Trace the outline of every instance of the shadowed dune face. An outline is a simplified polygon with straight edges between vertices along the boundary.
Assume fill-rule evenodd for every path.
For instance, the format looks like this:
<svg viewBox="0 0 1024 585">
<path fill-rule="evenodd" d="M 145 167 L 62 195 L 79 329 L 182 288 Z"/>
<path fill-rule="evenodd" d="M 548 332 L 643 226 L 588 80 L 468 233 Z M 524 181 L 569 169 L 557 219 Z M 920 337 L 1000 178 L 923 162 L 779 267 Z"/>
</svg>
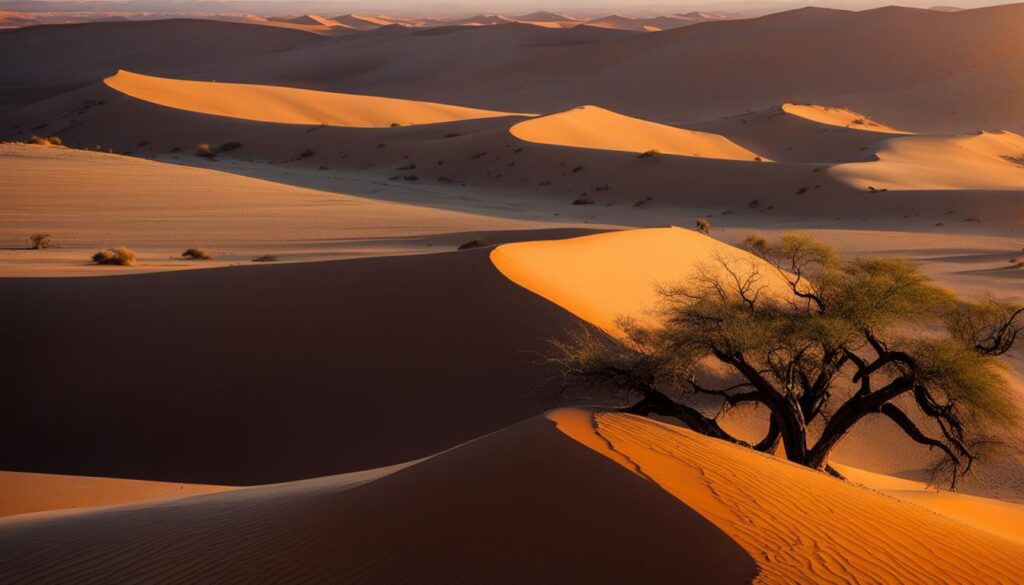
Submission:
<svg viewBox="0 0 1024 585">
<path fill-rule="evenodd" d="M 0 522 L 0 581 L 7 583 L 119 583 L 164 580 L 204 583 L 396 583 L 403 582 L 544 584 L 567 583 L 749 583 L 757 572 L 753 560 L 737 544 L 701 516 L 652 483 L 645 482 L 560 433 L 551 421 L 537 417 L 359 486 L 364 474 L 324 478 L 163 503 L 138 505 L 44 518 L 15 518 Z"/>
<path fill-rule="evenodd" d="M 575 109 L 518 123 L 509 128 L 512 135 L 528 142 L 585 148 L 639 153 L 654 152 L 686 156 L 749 161 L 759 158 L 757 154 L 745 149 L 718 135 L 675 128 L 625 116 L 593 106 L 584 106 Z"/>
<path fill-rule="evenodd" d="M 549 414 L 563 432 L 648 481 L 653 482 L 718 526 L 756 559 L 761 570 L 754 583 L 1010 583 L 1024 579 L 1024 545 L 973 528 L 908 503 L 873 492 L 748 449 L 704 437 L 689 430 L 629 415 L 566 410 Z"/>
<path fill-rule="evenodd" d="M 548 399 L 536 389 L 547 375 L 530 352 L 574 324 L 570 314 L 508 281 L 492 267 L 484 249 L 436 255 L 190 271 L 97 278 L 0 279 L 1 354 L 5 356 L 7 405 L 0 413 L 0 469 L 237 485 L 289 480 L 381 466 L 427 455 L 502 427 L 543 410 Z"/>
<path fill-rule="evenodd" d="M 194 112 L 264 122 L 293 124 L 342 126 L 368 128 L 385 128 L 390 126 L 428 124 L 480 118 L 505 117 L 515 114 L 416 101 L 358 95 L 340 94 L 283 87 L 242 84 L 231 84 L 161 78 L 121 71 L 104 81 L 108 86 L 129 96 L 163 106 Z"/>
<path fill-rule="evenodd" d="M 232 63 L 237 64 L 300 46 L 316 39 L 315 35 L 306 32 L 247 24 L 188 19 L 170 19 L 153 21 L 94 23 L 37 27 L 0 31 L 0 53 L 5 57 L 0 63 L 0 105 L 26 104 L 69 91 L 112 75 L 122 68 L 158 74 L 188 73 Z"/>
</svg>

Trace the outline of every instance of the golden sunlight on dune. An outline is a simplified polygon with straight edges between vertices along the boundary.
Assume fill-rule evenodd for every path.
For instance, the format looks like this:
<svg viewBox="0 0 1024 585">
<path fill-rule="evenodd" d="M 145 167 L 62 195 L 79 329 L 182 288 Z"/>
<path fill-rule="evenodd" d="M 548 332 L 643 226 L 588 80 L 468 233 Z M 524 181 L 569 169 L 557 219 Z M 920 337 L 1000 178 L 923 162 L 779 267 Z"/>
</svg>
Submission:
<svg viewBox="0 0 1024 585">
<path fill-rule="evenodd" d="M 505 112 L 468 108 L 429 102 L 318 91 L 275 86 L 182 80 L 147 76 L 122 70 L 103 81 L 110 87 L 134 98 L 163 106 L 194 112 L 256 121 L 295 124 L 379 128 L 397 125 L 414 125 L 519 115 Z"/>
<path fill-rule="evenodd" d="M 941 137 L 912 136 L 889 140 L 877 153 L 878 161 L 837 165 L 829 169 L 830 174 L 855 187 L 896 190 L 1024 190 L 1024 137 L 1009 131 L 1001 131 L 959 136 Z"/>
<path fill-rule="evenodd" d="M 658 307 L 657 286 L 681 284 L 720 258 L 747 263 L 761 261 L 748 253 L 692 230 L 670 227 L 612 232 L 563 240 L 524 242 L 501 245 L 491 252 L 491 259 L 500 272 L 517 284 L 557 304 L 580 318 L 609 332 L 617 332 L 616 319 L 622 316 L 646 318 Z"/>
<path fill-rule="evenodd" d="M 852 482 L 913 503 L 969 525 L 1024 544 L 1024 505 L 937 489 L 925 483 L 868 471 L 840 464 L 833 465 Z"/>
<path fill-rule="evenodd" d="M 630 415 L 571 409 L 548 414 L 561 431 L 646 480 L 656 484 L 720 528 L 753 556 L 762 570 L 754 582 L 762 584 L 813 583 L 817 584 L 862 583 L 890 584 L 915 583 L 1014 583 L 1024 581 L 1024 546 L 939 515 L 918 506 L 879 494 L 755 451 L 699 435 L 693 431 Z"/>
<path fill-rule="evenodd" d="M 570 110 L 517 123 L 509 131 L 519 139 L 530 142 L 563 146 L 642 153 L 655 151 L 664 154 L 722 159 L 754 161 L 759 156 L 719 135 L 682 129 L 626 116 L 594 106 L 583 106 Z"/>
<path fill-rule="evenodd" d="M 48 511 L 106 506 L 183 497 L 231 490 L 236 488 L 223 486 L 169 482 L 145 481 L 127 479 L 0 471 L 0 491 L 4 496 L 0 501 L 0 517 Z"/>
<path fill-rule="evenodd" d="M 911 134 L 911 133 L 896 129 L 861 114 L 845 108 L 821 105 L 785 103 L 781 107 L 783 111 L 789 114 L 822 124 L 866 131 L 896 134 Z"/>
</svg>

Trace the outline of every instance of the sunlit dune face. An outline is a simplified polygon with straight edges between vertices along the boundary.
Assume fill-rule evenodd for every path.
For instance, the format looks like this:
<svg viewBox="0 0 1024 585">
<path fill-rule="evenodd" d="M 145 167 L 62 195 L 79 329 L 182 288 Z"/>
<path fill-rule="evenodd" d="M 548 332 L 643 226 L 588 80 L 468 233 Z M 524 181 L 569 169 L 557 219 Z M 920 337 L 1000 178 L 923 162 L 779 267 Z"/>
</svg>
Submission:
<svg viewBox="0 0 1024 585">
<path fill-rule="evenodd" d="M 505 112 L 485 110 L 427 102 L 260 85 L 193 81 L 146 76 L 120 70 L 116 75 L 105 79 L 106 85 L 129 96 L 158 105 L 194 112 L 263 122 L 372 128 L 440 123 L 463 120 L 521 115 Z"/>
<path fill-rule="evenodd" d="M 913 136 L 889 140 L 877 153 L 878 161 L 837 165 L 829 170 L 830 174 L 857 188 L 868 190 L 1024 190 L 1024 137 L 1013 132 L 999 132 L 986 132 L 974 135 L 945 137 Z"/>
<path fill-rule="evenodd" d="M 757 562 L 761 570 L 754 583 L 876 583 L 880 584 L 927 583 L 1017 583 L 1024 580 L 1024 545 L 986 532 L 919 507 L 745 448 L 705 437 L 689 430 L 630 415 L 570 409 L 551 412 L 548 416 L 564 434 L 660 487 L 705 517 L 742 546 Z"/>
<path fill-rule="evenodd" d="M 784 112 L 819 123 L 834 126 L 838 126 L 858 130 L 894 134 L 909 134 L 911 133 L 893 128 L 883 123 L 874 120 L 867 116 L 844 108 L 820 105 L 785 103 L 781 106 Z"/>
<path fill-rule="evenodd" d="M 676 128 L 622 115 L 594 106 L 584 106 L 571 110 L 518 123 L 511 128 L 511 133 L 519 139 L 530 142 L 563 146 L 641 153 L 674 155 L 748 161 L 765 159 L 719 135 Z"/>
<path fill-rule="evenodd" d="M 615 321 L 622 316 L 642 320 L 654 318 L 659 302 L 658 287 L 684 284 L 702 270 L 712 269 L 716 259 L 725 259 L 741 270 L 762 262 L 746 252 L 694 231 L 674 227 L 613 232 L 562 240 L 526 242 L 501 245 L 491 252 L 491 260 L 500 272 L 517 284 L 561 306 L 578 317 L 611 333 L 620 331 Z M 764 275 L 771 280 L 773 272 L 765 266 Z"/>
</svg>

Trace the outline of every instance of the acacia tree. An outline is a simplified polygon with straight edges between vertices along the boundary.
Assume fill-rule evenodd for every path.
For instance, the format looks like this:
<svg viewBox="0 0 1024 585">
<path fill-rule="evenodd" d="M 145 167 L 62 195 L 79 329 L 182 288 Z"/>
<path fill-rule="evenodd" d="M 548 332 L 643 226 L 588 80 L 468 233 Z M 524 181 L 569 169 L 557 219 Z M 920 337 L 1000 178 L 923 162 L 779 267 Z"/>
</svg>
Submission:
<svg viewBox="0 0 1024 585">
<path fill-rule="evenodd" d="M 804 235 L 786 235 L 774 244 L 754 235 L 745 242 L 753 256 L 721 257 L 682 285 L 658 289 L 663 304 L 658 327 L 646 327 L 630 321 L 619 321 L 623 335 L 614 337 L 586 328 L 572 335 L 569 342 L 554 342 L 547 359 L 558 366 L 566 384 L 584 383 L 620 392 L 629 401 L 623 412 L 674 417 L 700 433 L 773 453 L 781 441 L 787 460 L 838 475 L 829 465 L 829 455 L 852 428 L 869 415 L 887 416 L 911 439 L 943 453 L 935 472 L 947 472 L 954 490 L 958 479 L 969 472 L 991 430 L 1014 419 L 1014 408 L 993 360 L 1010 349 L 1024 326 L 1024 308 L 993 299 L 970 302 L 931 282 L 906 260 L 875 258 L 841 259 L 831 247 Z M 727 433 L 718 420 L 731 407 L 745 402 L 765 406 L 771 415 L 764 439 L 751 445 Z M 716 388 L 699 381 L 698 371 L 710 365 L 725 369 L 736 384 Z"/>
</svg>

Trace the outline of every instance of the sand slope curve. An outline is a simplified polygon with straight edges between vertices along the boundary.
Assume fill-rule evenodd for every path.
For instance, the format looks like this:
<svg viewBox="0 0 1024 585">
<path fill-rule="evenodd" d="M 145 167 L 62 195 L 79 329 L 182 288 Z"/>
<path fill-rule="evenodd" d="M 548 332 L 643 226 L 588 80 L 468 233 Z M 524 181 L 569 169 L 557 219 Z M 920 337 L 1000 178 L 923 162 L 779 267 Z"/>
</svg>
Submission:
<svg viewBox="0 0 1024 585">
<path fill-rule="evenodd" d="M 959 136 L 919 136 L 896 138 L 888 141 L 877 153 L 878 161 L 837 165 L 829 169 L 830 174 L 849 184 L 862 189 L 869 188 L 896 190 L 1024 190 L 1024 136 L 1008 131 L 1001 131 Z"/>
<path fill-rule="evenodd" d="M 631 415 L 565 409 L 549 415 L 562 431 L 648 481 L 658 485 L 722 529 L 756 559 L 762 571 L 753 582 L 761 584 L 813 583 L 817 584 L 864 583 L 889 584 L 918 583 L 1012 583 L 1024 580 L 1024 546 L 938 515 L 916 505 L 885 496 L 746 448 L 708 438 L 689 430 Z"/>
<path fill-rule="evenodd" d="M 518 115 L 512 113 L 478 109 L 427 102 L 263 85 L 207 82 L 153 77 L 120 70 L 117 74 L 103 80 L 109 87 L 135 98 L 168 107 L 189 111 L 256 121 L 295 124 L 380 128 L 395 125 L 413 125 Z"/>
<path fill-rule="evenodd" d="M 528 142 L 585 148 L 642 153 L 653 150 L 665 154 L 733 160 L 755 161 L 758 155 L 718 135 L 677 128 L 626 116 L 595 106 L 583 106 L 574 109 L 521 122 L 511 127 L 510 131 L 515 137 Z"/>
<path fill-rule="evenodd" d="M 252 488 L 164 503 L 134 505 L 41 518 L 21 517 L 0 521 L 0 582 L 7 584 L 169 582 L 210 583 L 509 583 L 671 584 L 686 578 L 698 583 L 748 584 L 757 571 L 752 558 L 719 529 L 652 483 L 646 482 L 573 441 L 542 415 L 409 466 Z"/>
</svg>

